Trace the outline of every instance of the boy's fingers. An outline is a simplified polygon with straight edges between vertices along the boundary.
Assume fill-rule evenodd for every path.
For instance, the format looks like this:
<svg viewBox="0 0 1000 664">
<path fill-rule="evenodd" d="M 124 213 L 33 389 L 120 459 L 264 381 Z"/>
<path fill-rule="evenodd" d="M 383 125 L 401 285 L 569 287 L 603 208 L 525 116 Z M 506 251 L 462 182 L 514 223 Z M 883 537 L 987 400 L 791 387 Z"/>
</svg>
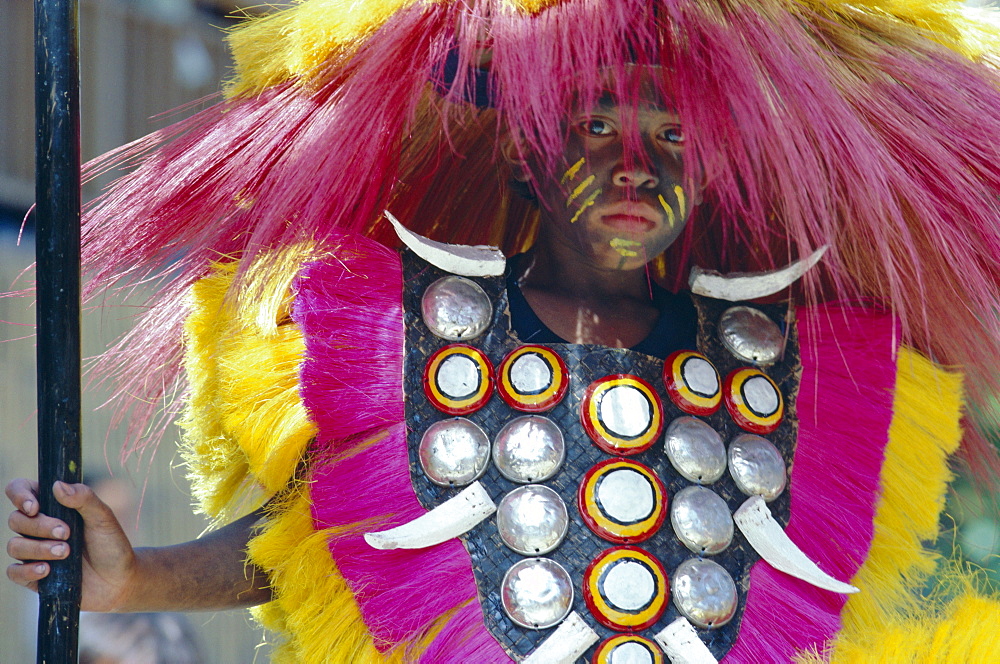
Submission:
<svg viewBox="0 0 1000 664">
<path fill-rule="evenodd" d="M 37 592 L 37 583 L 39 579 L 43 578 L 48 574 L 49 568 L 47 564 L 43 563 L 28 563 L 24 564 L 16 563 L 7 567 L 7 577 L 13 582 Z"/>
<path fill-rule="evenodd" d="M 31 539 L 23 537 L 14 537 L 7 541 L 7 552 L 10 557 L 22 561 L 56 560 L 65 558 L 69 552 L 69 545 L 64 542 Z"/>
<path fill-rule="evenodd" d="M 16 510 L 9 515 L 8 522 L 8 527 L 17 534 L 34 538 L 64 540 L 69 536 L 69 529 L 63 521 L 47 516 L 40 516 L 30 517 Z"/>
<path fill-rule="evenodd" d="M 36 481 L 23 478 L 16 478 L 8 483 L 5 488 L 5 493 L 15 508 L 30 516 L 37 514 L 39 505 L 37 497 L 38 491 L 38 485 Z"/>
<path fill-rule="evenodd" d="M 112 528 L 120 531 L 120 526 L 112 510 L 98 498 L 91 488 L 83 484 L 69 484 L 57 481 L 54 486 L 54 494 L 57 500 L 63 505 L 77 510 L 83 518 L 88 528 Z"/>
</svg>

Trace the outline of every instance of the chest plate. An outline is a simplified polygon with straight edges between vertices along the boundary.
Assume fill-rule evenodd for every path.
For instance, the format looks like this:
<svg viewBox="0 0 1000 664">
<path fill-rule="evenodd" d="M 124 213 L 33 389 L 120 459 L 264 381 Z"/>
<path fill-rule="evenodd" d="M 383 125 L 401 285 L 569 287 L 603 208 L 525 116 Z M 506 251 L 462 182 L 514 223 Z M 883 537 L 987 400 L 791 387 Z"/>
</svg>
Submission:
<svg viewBox="0 0 1000 664">
<path fill-rule="evenodd" d="M 751 493 L 774 492 L 769 507 L 781 525 L 787 525 L 789 502 L 783 472 L 790 471 L 796 436 L 797 349 L 793 325 L 780 360 L 762 371 L 778 389 L 785 416 L 777 420 L 755 395 L 757 375 L 722 344 L 717 325 L 732 303 L 695 298 L 699 321 L 698 342 L 698 351 L 718 372 L 718 391 L 751 397 L 744 404 L 713 406 L 709 397 L 699 392 L 697 355 L 673 355 L 665 379 L 664 360 L 625 349 L 569 344 L 547 344 L 512 374 L 510 365 L 527 351 L 510 329 L 504 277 L 473 279 L 493 305 L 484 332 L 458 341 L 476 349 L 469 352 L 430 332 L 420 305 L 428 286 L 449 275 L 407 252 L 404 256 L 405 387 L 411 479 L 420 502 L 431 510 L 477 477 L 501 509 L 462 538 L 473 562 L 486 626 L 516 660 L 532 651 L 553 631 L 545 626 L 551 605 L 538 610 L 531 602 L 551 599 L 525 595 L 567 592 L 549 570 L 565 569 L 573 596 L 565 600 L 603 639 L 587 653 L 588 662 L 619 642 L 649 639 L 682 614 L 712 622 L 725 615 L 725 624 L 697 629 L 700 637 L 719 660 L 735 642 L 746 599 L 749 569 L 759 559 L 737 530 L 727 543 L 727 518 Z M 460 415 L 485 434 L 464 448 L 472 456 L 456 460 L 429 452 L 425 434 Z M 683 445 L 668 456 L 666 439 L 673 433 L 697 437 L 707 424 L 726 447 L 720 469 Z M 697 585 L 716 582 L 720 567 L 735 585 L 735 607 L 729 612 Z M 693 383 L 677 385 L 670 368 L 693 359 Z M 776 323 L 784 324 L 785 308 L 754 306 Z M 734 439 L 749 432 L 761 433 L 774 447 L 756 448 L 757 438 Z M 523 514 L 542 515 L 525 525 L 516 521 Z M 781 487 L 774 489 L 775 462 L 781 473 Z M 450 360 L 457 372 L 442 373 L 439 368 Z M 464 377 L 473 376 L 473 385 L 454 387 Z M 531 418 L 545 417 L 543 426 L 531 426 Z M 534 452 L 518 456 L 527 441 Z M 540 373 L 552 378 L 549 383 L 535 381 Z M 775 449 L 774 459 L 759 461 Z"/>
</svg>

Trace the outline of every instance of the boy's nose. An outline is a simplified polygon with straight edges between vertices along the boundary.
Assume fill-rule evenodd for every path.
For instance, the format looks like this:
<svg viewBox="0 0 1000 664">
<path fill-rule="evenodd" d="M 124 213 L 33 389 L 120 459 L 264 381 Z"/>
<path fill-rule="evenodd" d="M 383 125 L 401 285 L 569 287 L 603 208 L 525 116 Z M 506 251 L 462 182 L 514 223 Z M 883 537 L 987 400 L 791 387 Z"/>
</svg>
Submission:
<svg viewBox="0 0 1000 664">
<path fill-rule="evenodd" d="M 630 168 L 621 167 L 615 170 L 612 176 L 612 181 L 615 186 L 637 188 L 655 188 L 658 184 L 658 178 L 647 169 L 637 166 Z"/>
</svg>

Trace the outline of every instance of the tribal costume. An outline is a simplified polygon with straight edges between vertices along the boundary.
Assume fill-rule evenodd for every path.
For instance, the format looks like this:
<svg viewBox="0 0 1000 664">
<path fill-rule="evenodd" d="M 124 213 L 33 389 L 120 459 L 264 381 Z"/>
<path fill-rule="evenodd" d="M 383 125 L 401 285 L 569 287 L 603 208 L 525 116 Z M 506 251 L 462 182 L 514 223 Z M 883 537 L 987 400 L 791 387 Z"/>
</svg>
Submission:
<svg viewBox="0 0 1000 664">
<path fill-rule="evenodd" d="M 97 201 L 85 225 L 84 258 L 95 285 L 166 274 L 170 279 L 135 332 L 105 356 L 99 369 L 118 377 L 137 431 L 147 425 L 164 394 L 185 392 L 187 452 L 202 509 L 220 521 L 268 500 L 269 523 L 250 545 L 249 558 L 271 576 L 276 600 L 258 609 L 260 620 L 288 636 L 280 655 L 294 661 L 494 662 L 525 655 L 536 644 L 496 638 L 496 600 L 473 574 L 475 550 L 456 539 L 418 550 L 376 550 L 362 536 L 411 520 L 425 511 L 406 439 L 424 425 L 407 418 L 402 397 L 411 321 L 401 302 L 420 295 L 399 260 L 381 210 L 389 208 L 412 230 L 452 243 L 495 243 L 511 254 L 531 244 L 539 211 L 511 193 L 495 162 L 498 131 L 516 132 L 548 172 L 561 172 L 566 109 L 587 105 L 609 88 L 619 100 L 638 100 L 630 68 L 644 65 L 665 73 L 655 84 L 684 121 L 689 158 L 704 173 L 705 193 L 682 238 L 654 263 L 660 280 L 676 289 L 692 263 L 727 271 L 767 270 L 828 244 L 821 270 L 806 274 L 787 336 L 798 341 L 798 356 L 787 357 L 790 448 L 781 450 L 791 469 L 786 532 L 825 572 L 862 590 L 849 598 L 805 584 L 759 560 L 746 578 L 735 643 L 711 646 L 726 661 L 909 661 L 989 661 L 996 637 L 977 628 L 1000 616 L 997 605 L 960 585 L 932 601 L 915 593 L 940 562 L 922 544 L 936 535 L 951 453 L 960 447 L 961 379 L 926 359 L 964 368 L 968 398 L 977 404 L 997 383 L 1000 228 L 1000 87 L 991 52 L 999 33 L 951 3 L 662 0 L 646 1 L 340 3 L 310 0 L 232 34 L 238 73 L 226 101 L 91 166 L 91 173 L 134 158 L 142 164 Z M 985 473 L 995 459 L 978 436 L 966 435 L 960 454 Z M 711 343 L 703 314 L 698 348 Z M 829 301 L 869 302 L 867 309 Z M 182 336 L 189 349 L 181 370 Z"/>
</svg>

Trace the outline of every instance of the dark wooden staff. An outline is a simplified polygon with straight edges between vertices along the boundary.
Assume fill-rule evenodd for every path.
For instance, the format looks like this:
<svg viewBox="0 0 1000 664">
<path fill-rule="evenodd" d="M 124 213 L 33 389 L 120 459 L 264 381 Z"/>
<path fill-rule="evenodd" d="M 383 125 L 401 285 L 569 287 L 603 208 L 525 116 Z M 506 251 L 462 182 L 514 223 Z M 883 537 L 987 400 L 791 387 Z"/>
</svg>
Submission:
<svg viewBox="0 0 1000 664">
<path fill-rule="evenodd" d="M 78 44 L 78 0 L 34 0 L 35 23 L 36 203 L 35 213 L 36 233 L 38 452 L 41 511 L 69 523 L 71 555 L 66 560 L 52 562 L 50 575 L 39 584 L 39 617 L 37 662 L 49 664 L 76 663 L 78 655 L 78 632 L 81 591 L 82 527 L 78 513 L 60 505 L 51 494 L 54 481 L 79 482 L 81 477 L 80 206 L 80 122 Z"/>
</svg>

